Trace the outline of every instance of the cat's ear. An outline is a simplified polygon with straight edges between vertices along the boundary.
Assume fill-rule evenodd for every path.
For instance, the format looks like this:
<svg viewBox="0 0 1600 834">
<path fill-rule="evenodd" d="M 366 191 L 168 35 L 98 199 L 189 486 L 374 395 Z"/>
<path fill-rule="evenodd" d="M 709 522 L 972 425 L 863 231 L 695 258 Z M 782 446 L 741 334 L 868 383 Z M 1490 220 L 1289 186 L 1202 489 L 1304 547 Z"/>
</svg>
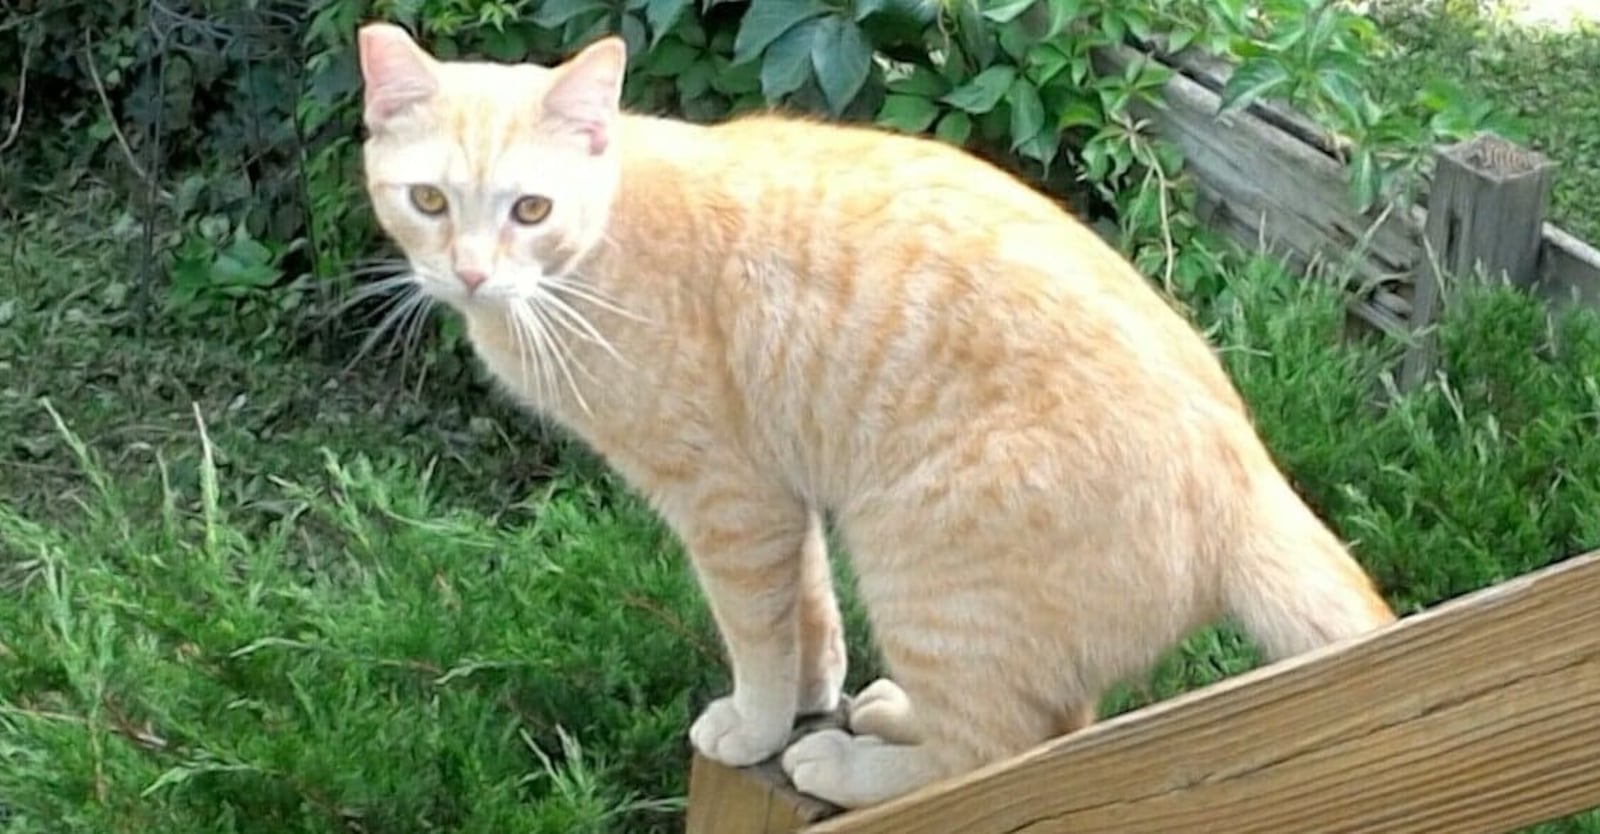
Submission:
<svg viewBox="0 0 1600 834">
<path fill-rule="evenodd" d="M 388 23 L 372 23 L 359 29 L 358 46 L 361 70 L 364 82 L 364 119 L 370 129 L 379 129 L 409 108 L 430 98 L 437 90 L 433 58 L 419 47 L 404 29 Z"/>
<path fill-rule="evenodd" d="M 620 37 L 610 36 L 591 44 L 558 68 L 555 82 L 546 94 L 543 103 L 544 115 L 586 138 L 590 155 L 600 155 L 609 146 L 620 111 L 620 99 L 627 58 L 625 42 Z"/>
</svg>

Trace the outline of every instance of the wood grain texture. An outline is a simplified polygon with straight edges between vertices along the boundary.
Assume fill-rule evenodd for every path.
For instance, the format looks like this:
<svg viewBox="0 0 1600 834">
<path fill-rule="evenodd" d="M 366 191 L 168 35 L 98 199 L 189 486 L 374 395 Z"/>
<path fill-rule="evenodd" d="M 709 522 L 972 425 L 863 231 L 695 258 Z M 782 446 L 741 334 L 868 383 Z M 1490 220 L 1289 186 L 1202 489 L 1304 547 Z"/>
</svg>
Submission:
<svg viewBox="0 0 1600 834">
<path fill-rule="evenodd" d="M 711 761 L 697 754 L 692 761 L 686 834 L 795 834 L 807 825 L 837 812 L 832 806 L 795 792 L 775 761 L 748 768 L 731 768 Z"/>
<path fill-rule="evenodd" d="M 804 829 L 807 834 L 1018 834 L 1163 834 L 1182 831 L 1239 834 L 1497 834 L 1600 805 L 1600 554 L 1598 550 L 1413 616 L 1381 632 L 1294 658 L 1097 725 L 1007 761 L 880 806 L 839 816 Z"/>
<path fill-rule="evenodd" d="M 1219 115 L 1220 79 L 1207 78 L 1195 67 L 1173 66 L 1176 71 L 1163 90 L 1165 109 L 1139 108 L 1137 116 L 1150 119 L 1160 134 L 1180 147 L 1199 193 L 1201 217 L 1248 249 L 1260 249 L 1285 258 L 1296 270 L 1325 272 L 1352 286 L 1404 288 L 1421 251 L 1419 229 L 1399 212 L 1362 215 L 1353 210 L 1343 168 L 1326 150 L 1301 138 L 1303 123 L 1295 133 L 1273 122 L 1289 122 L 1291 117 L 1277 110 L 1270 121 L 1261 107 Z M 1403 314 L 1363 294 L 1351 310 L 1372 326 L 1398 333 L 1405 332 Z M 1146 56 L 1132 48 L 1099 52 L 1096 58 L 1104 72 L 1117 72 Z M 1391 289 L 1385 300 L 1404 297 Z"/>
<path fill-rule="evenodd" d="M 794 834 L 809 824 L 838 813 L 839 809 L 830 804 L 799 793 L 791 786 L 776 756 L 760 764 L 744 768 L 732 768 L 707 759 L 697 753 L 692 758 L 685 834 Z M 810 732 L 826 728 L 844 728 L 850 704 L 847 697 L 832 714 L 803 717 L 797 721 L 788 743 Z"/>
<path fill-rule="evenodd" d="M 1543 244 L 1540 255 L 1540 275 L 1535 289 L 1541 296 L 1554 305 L 1576 304 L 1600 308 L 1600 250 L 1556 226 L 1546 223 L 1542 231 Z"/>
<path fill-rule="evenodd" d="M 1208 222 L 1250 249 L 1263 248 L 1284 256 L 1297 270 L 1323 270 L 1364 290 L 1351 298 L 1351 312 L 1371 326 L 1396 334 L 1409 333 L 1414 277 L 1425 262 L 1422 240 L 1427 213 L 1418 205 L 1407 211 L 1356 213 L 1352 207 L 1335 140 L 1303 116 L 1279 104 L 1258 101 L 1242 111 L 1219 116 L 1220 93 L 1233 68 L 1225 62 L 1190 50 L 1172 56 L 1148 47 L 1143 51 L 1130 48 L 1097 53 L 1100 69 L 1117 72 L 1134 61 L 1153 56 L 1176 71 L 1163 92 L 1166 109 L 1141 108 L 1139 117 L 1151 119 L 1158 132 L 1181 148 L 1200 195 L 1201 212 Z M 1534 290 L 1554 303 L 1577 303 L 1600 308 L 1600 251 L 1558 227 L 1544 223 L 1538 252 L 1539 280 Z"/>
<path fill-rule="evenodd" d="M 1414 389 L 1432 375 L 1437 361 L 1437 333 L 1431 326 L 1447 301 L 1445 287 L 1452 280 L 1474 280 L 1479 273 L 1491 281 L 1506 280 L 1519 287 L 1531 287 L 1539 276 L 1539 254 L 1554 165 L 1544 156 L 1487 133 L 1474 139 L 1435 151 L 1435 171 L 1429 196 L 1424 233 L 1426 255 L 1416 272 L 1411 326 L 1417 338 L 1404 358 L 1399 376 L 1401 390 Z"/>
</svg>

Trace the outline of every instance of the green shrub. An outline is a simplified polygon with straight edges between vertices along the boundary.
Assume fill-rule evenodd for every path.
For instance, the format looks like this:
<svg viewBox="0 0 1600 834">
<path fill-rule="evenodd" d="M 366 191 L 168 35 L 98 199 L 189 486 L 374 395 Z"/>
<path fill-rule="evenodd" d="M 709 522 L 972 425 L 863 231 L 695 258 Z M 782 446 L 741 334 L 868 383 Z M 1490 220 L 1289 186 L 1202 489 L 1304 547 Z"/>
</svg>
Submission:
<svg viewBox="0 0 1600 834">
<path fill-rule="evenodd" d="M 1133 115 L 1135 104 L 1154 104 L 1169 72 L 1160 62 L 1134 63 L 1126 72 L 1102 73 L 1092 55 L 1133 38 L 1222 55 L 1242 65 L 1224 95 L 1232 107 L 1270 96 L 1294 101 L 1349 142 L 1352 198 L 1362 205 L 1405 194 L 1432 138 L 1463 135 L 1494 116 L 1435 84 L 1426 97 L 1392 106 L 1365 92 L 1385 57 L 1383 41 L 1365 19 L 1320 0 L 943 0 L 172 0 L 160 3 L 120 2 L 24 3 L 0 17 L 0 37 L 38 57 L 33 75 L 51 91 L 49 113 L 84 128 L 37 141 L 32 153 L 51 172 L 88 157 L 127 169 L 140 160 L 166 193 L 144 211 L 171 279 L 162 285 L 172 319 L 242 320 L 244 335 L 271 333 L 270 320 L 314 292 L 321 300 L 347 289 L 352 265 L 380 247 L 358 184 L 359 83 L 352 43 L 359 23 L 379 17 L 404 23 L 441 56 L 554 62 L 602 33 L 619 32 L 630 44 L 631 68 L 625 96 L 631 107 L 709 121 L 769 105 L 811 111 L 940 137 L 1000 162 L 1067 196 L 1081 212 L 1109 212 L 1121 223 L 1129 252 L 1145 271 L 1173 290 L 1219 292 L 1219 256 L 1198 238 L 1193 193 L 1176 151 Z M 100 108 L 81 42 L 87 42 L 112 106 Z"/>
</svg>

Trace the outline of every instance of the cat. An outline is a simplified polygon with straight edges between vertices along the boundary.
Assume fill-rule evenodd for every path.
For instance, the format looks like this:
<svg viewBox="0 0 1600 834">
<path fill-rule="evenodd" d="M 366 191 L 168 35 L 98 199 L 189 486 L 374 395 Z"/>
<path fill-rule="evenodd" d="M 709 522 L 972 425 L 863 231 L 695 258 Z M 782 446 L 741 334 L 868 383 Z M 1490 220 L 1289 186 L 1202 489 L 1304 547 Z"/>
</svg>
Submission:
<svg viewBox="0 0 1600 834">
<path fill-rule="evenodd" d="M 1106 688 L 1143 670 L 1194 630 L 1233 615 L 1275 660 L 1381 628 L 1396 617 L 1342 541 L 1298 498 L 1260 439 L 1246 407 L 1206 339 L 1111 245 L 1035 189 L 959 148 L 930 139 L 772 111 L 705 125 L 624 111 L 625 42 L 607 35 L 553 65 L 438 60 L 391 23 L 360 28 L 366 190 L 381 228 L 403 251 L 417 289 L 460 314 L 477 355 L 508 393 L 587 443 L 645 499 L 683 543 L 727 650 L 733 691 L 704 708 L 688 730 L 694 749 L 732 767 L 776 757 L 798 790 L 847 808 L 870 806 L 1090 725 Z M 887 673 L 852 699 L 846 730 L 820 730 L 789 743 L 796 716 L 838 708 L 847 669 L 844 636 L 823 533 L 826 516 L 842 539 Z"/>
</svg>

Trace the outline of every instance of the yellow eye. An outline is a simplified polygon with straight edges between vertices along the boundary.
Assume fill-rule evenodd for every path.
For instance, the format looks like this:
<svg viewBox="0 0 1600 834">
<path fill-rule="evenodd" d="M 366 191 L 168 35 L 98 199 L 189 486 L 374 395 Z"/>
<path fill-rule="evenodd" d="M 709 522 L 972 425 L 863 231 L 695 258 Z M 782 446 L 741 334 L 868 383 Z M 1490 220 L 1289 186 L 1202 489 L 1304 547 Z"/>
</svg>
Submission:
<svg viewBox="0 0 1600 834">
<path fill-rule="evenodd" d="M 409 190 L 409 198 L 414 207 L 423 214 L 432 216 L 441 214 L 447 209 L 447 199 L 441 190 L 431 185 L 412 185 Z"/>
<path fill-rule="evenodd" d="M 549 198 L 531 195 L 522 197 L 513 205 L 511 213 L 513 219 L 517 222 L 524 225 L 535 225 L 546 219 L 551 212 L 552 204 Z"/>
</svg>

